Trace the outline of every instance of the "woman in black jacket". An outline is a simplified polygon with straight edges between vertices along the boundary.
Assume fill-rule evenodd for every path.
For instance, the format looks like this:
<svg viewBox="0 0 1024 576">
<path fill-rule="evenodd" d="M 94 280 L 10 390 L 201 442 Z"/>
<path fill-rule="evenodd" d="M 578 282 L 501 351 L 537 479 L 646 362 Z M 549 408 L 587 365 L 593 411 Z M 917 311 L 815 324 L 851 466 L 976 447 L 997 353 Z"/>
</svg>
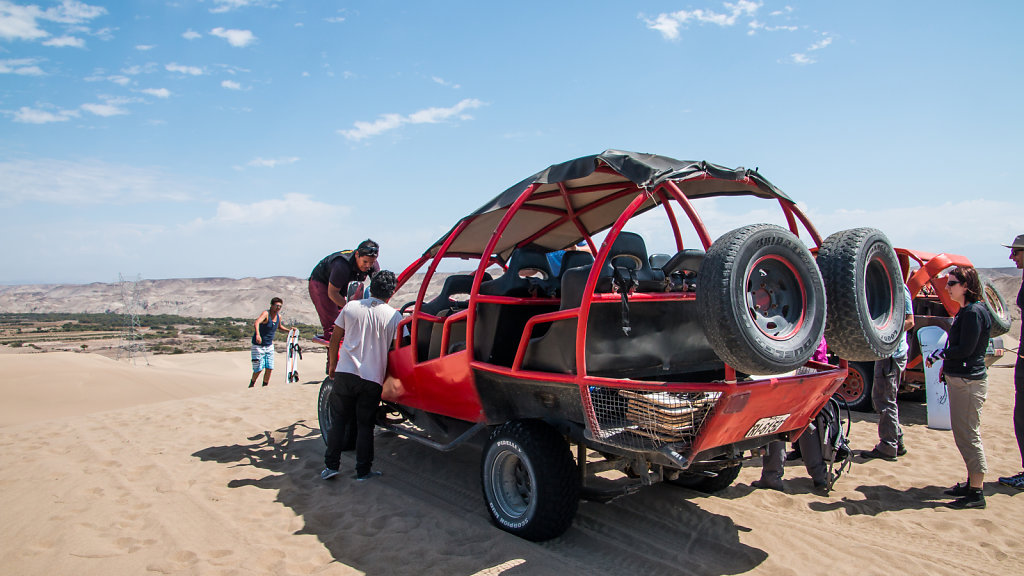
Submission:
<svg viewBox="0 0 1024 576">
<path fill-rule="evenodd" d="M 972 267 L 955 267 L 947 276 L 946 289 L 951 299 L 961 305 L 950 327 L 945 349 L 931 355 L 926 362 L 929 366 L 940 357 L 944 359 L 943 373 L 947 384 L 953 437 L 967 467 L 968 481 L 944 492 L 957 498 L 948 505 L 954 508 L 985 508 L 983 485 L 987 465 L 980 435 L 981 410 L 987 396 L 987 375 L 985 357 L 992 321 L 982 300 L 982 286 L 977 271 Z"/>
</svg>

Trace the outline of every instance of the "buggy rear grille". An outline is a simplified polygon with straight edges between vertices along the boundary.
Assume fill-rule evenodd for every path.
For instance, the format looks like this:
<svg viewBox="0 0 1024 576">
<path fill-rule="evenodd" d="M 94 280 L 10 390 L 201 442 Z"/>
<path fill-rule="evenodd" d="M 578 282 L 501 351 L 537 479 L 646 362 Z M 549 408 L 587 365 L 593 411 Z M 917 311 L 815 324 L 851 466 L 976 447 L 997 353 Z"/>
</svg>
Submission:
<svg viewBox="0 0 1024 576">
<path fill-rule="evenodd" d="M 652 392 L 593 387 L 590 391 L 597 424 L 593 436 L 605 443 L 633 450 L 656 450 L 666 445 L 681 444 L 690 445 L 720 397 L 721 392 Z"/>
</svg>

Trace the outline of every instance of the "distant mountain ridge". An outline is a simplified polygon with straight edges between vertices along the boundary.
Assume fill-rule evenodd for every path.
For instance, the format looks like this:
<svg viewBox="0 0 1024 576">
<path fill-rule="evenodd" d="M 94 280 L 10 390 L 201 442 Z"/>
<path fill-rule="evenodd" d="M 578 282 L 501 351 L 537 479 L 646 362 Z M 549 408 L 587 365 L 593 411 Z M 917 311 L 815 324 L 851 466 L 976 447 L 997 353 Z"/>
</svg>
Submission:
<svg viewBox="0 0 1024 576">
<path fill-rule="evenodd" d="M 285 276 L 265 278 L 209 278 L 142 280 L 138 282 L 141 314 L 174 314 L 189 317 L 223 317 L 256 318 L 274 296 L 281 297 L 285 305 L 282 313 L 286 324 L 294 322 L 317 324 L 318 320 L 308 294 L 307 279 Z M 93 283 L 89 284 L 43 284 L 0 286 L 0 313 L 105 313 L 123 313 L 121 285 L 117 283 Z M 1014 302 L 1021 283 L 1021 272 L 1014 268 L 978 269 L 984 279 L 993 283 L 1002 295 L 1014 320 L 1019 320 L 1020 314 Z M 392 299 L 392 304 L 397 308 L 416 297 L 423 275 L 417 273 Z M 428 290 L 428 299 L 439 293 L 441 284 L 450 274 L 436 273 Z"/>
<path fill-rule="evenodd" d="M 297 322 L 311 324 L 320 323 L 308 294 L 308 279 L 284 276 L 265 278 L 207 278 L 142 280 L 138 282 L 140 314 L 172 314 L 190 317 L 220 317 L 255 318 L 269 306 L 270 299 L 276 296 L 284 300 L 283 318 L 286 324 Z M 45 284 L 0 286 L 0 313 L 122 313 L 123 307 L 120 283 L 92 283 L 88 284 Z M 391 301 L 397 307 L 414 298 L 422 277 L 417 274 Z M 443 274 L 432 283 L 441 282 L 448 274 Z"/>
</svg>

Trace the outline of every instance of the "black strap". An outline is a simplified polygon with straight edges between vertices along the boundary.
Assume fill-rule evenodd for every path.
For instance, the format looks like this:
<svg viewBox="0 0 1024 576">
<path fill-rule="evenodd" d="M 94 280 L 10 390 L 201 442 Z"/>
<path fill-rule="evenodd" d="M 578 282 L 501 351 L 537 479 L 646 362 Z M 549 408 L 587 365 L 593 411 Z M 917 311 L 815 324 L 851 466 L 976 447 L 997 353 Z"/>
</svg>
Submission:
<svg viewBox="0 0 1024 576">
<path fill-rule="evenodd" d="M 634 270 L 615 266 L 613 274 L 613 283 L 614 289 L 620 294 L 621 300 L 621 304 L 622 330 L 626 336 L 630 336 L 631 330 L 629 316 L 629 311 L 628 294 L 637 288 L 639 284 Z"/>
</svg>

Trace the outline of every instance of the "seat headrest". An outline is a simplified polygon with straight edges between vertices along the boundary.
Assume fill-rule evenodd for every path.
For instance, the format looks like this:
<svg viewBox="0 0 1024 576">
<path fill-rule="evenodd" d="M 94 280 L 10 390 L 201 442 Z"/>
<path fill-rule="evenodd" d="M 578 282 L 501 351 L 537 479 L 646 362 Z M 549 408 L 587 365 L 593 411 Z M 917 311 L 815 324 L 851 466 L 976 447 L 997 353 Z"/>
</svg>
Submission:
<svg viewBox="0 0 1024 576">
<path fill-rule="evenodd" d="M 644 241 L 640 235 L 632 232 L 621 232 L 613 244 L 610 250 L 607 263 L 611 263 L 616 257 L 624 255 L 631 255 L 638 259 L 642 267 L 648 267 L 650 266 Z"/>
<path fill-rule="evenodd" d="M 545 252 L 532 247 L 523 247 L 515 250 L 510 257 L 508 265 L 507 273 L 518 274 L 519 271 L 525 268 L 534 268 L 545 272 L 549 279 L 552 275 Z"/>
<path fill-rule="evenodd" d="M 561 275 L 563 275 L 567 269 L 592 264 L 595 260 L 591 253 L 584 251 L 566 251 L 563 256 L 561 264 Z"/>
</svg>

